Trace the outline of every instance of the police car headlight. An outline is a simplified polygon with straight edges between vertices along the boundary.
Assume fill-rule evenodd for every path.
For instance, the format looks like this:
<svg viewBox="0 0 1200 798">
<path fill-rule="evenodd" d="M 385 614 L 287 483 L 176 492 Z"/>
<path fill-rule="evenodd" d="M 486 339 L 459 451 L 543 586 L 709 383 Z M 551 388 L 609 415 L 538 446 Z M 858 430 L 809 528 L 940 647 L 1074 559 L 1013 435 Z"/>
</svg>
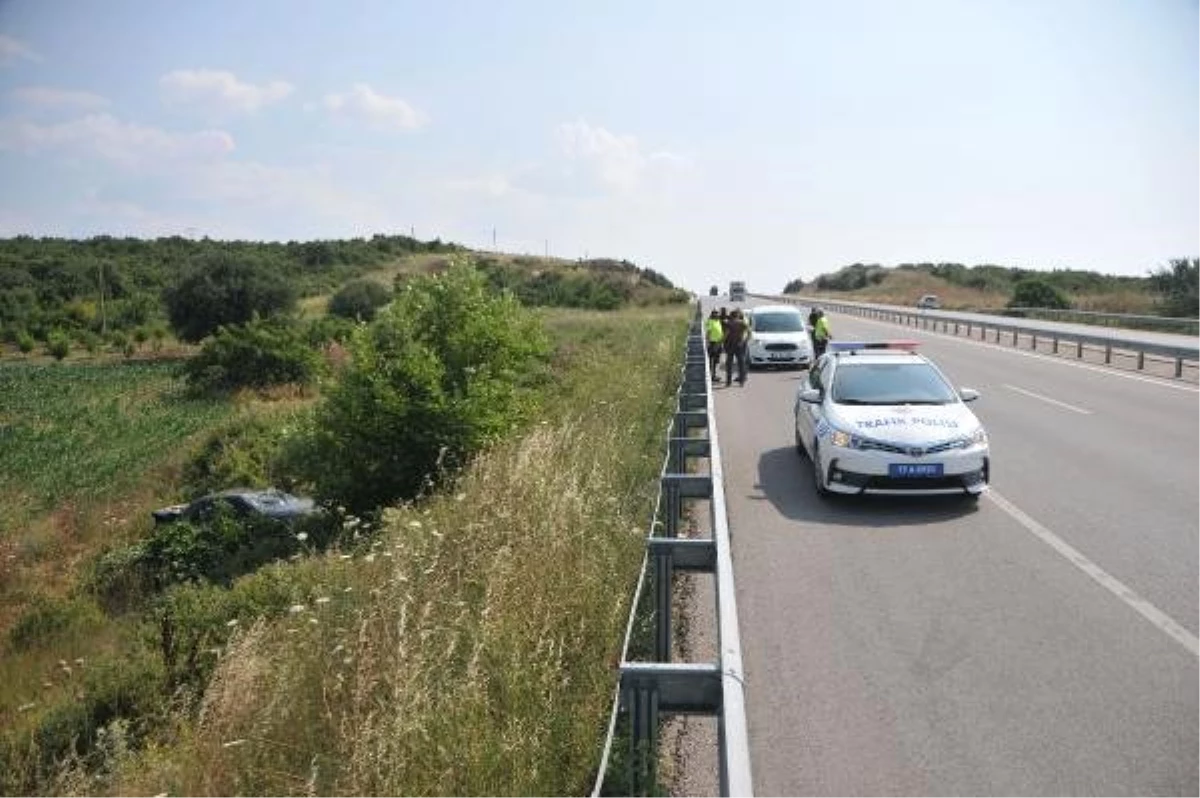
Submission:
<svg viewBox="0 0 1200 798">
<path fill-rule="evenodd" d="M 976 446 L 980 446 L 987 445 L 988 441 L 987 433 L 983 427 L 979 427 L 975 432 L 963 439 L 960 444 L 962 448 L 970 448 Z"/>
<path fill-rule="evenodd" d="M 843 448 L 852 448 L 856 449 L 861 448 L 863 441 L 860 437 L 838 429 L 833 429 L 831 436 L 830 441 L 833 446 Z"/>
</svg>

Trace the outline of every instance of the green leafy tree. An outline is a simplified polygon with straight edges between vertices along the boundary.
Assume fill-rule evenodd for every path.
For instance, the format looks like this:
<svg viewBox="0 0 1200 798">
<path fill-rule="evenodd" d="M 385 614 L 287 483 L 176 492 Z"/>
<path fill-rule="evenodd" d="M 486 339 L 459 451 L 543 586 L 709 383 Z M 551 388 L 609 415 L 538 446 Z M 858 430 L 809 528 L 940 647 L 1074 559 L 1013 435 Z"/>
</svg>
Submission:
<svg viewBox="0 0 1200 798">
<path fill-rule="evenodd" d="M 22 354 L 27 355 L 31 353 L 34 349 L 36 344 L 34 337 L 25 331 L 20 331 L 16 337 L 16 342 L 19 350 Z"/>
<path fill-rule="evenodd" d="M 1155 289 L 1163 298 L 1162 312 L 1166 315 L 1171 316 L 1196 318 L 1200 313 L 1200 259 L 1176 259 L 1170 261 L 1169 266 L 1151 273 L 1150 277 Z"/>
<path fill-rule="evenodd" d="M 1030 308 L 1070 309 L 1070 303 L 1066 296 L 1056 288 L 1043 280 L 1034 278 L 1026 278 L 1017 283 L 1014 288 L 1013 295 L 1007 305 L 1010 309 L 1023 307 Z"/>
<path fill-rule="evenodd" d="M 283 276 L 258 259 L 219 252 L 202 256 L 194 260 L 178 282 L 163 293 L 171 324 L 180 339 L 196 343 L 216 331 L 220 326 L 244 324 L 256 316 L 268 317 L 292 310 L 296 302 L 296 291 Z"/>
<path fill-rule="evenodd" d="M 70 348 L 70 341 L 68 336 L 63 330 L 55 330 L 47 337 L 47 352 L 58 361 L 62 361 L 69 354 Z"/>
<path fill-rule="evenodd" d="M 286 319 L 256 319 L 247 324 L 220 328 L 215 335 L 205 342 L 199 354 L 187 361 L 183 370 L 189 386 L 201 392 L 227 391 L 245 387 L 256 388 L 285 384 L 310 384 L 316 380 L 321 366 L 320 356 L 305 341 L 303 331 L 298 324 Z"/>
<path fill-rule="evenodd" d="M 313 444 L 317 493 L 362 516 L 390 503 L 414 497 L 440 476 L 440 470 L 459 466 L 482 447 L 513 428 L 532 412 L 550 348 L 539 320 L 523 308 L 511 294 L 497 295 L 490 291 L 484 277 L 467 262 L 458 262 L 441 275 L 420 277 L 408 282 L 371 325 L 358 328 L 350 346 L 352 361 L 318 408 Z"/>
<path fill-rule="evenodd" d="M 378 309 L 390 301 L 392 294 L 386 287 L 373 280 L 367 279 L 353 280 L 341 288 L 330 300 L 329 313 L 344 318 L 369 322 L 373 320 Z"/>
</svg>

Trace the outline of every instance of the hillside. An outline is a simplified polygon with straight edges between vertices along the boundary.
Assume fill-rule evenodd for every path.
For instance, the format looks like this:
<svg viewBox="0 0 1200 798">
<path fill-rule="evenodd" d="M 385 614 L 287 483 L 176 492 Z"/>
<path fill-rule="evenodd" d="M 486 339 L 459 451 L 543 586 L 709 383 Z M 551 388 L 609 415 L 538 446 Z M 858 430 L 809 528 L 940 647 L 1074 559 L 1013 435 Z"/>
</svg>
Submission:
<svg viewBox="0 0 1200 798">
<path fill-rule="evenodd" d="M 299 298 L 304 314 L 321 313 L 328 298 L 348 281 L 366 277 L 390 286 L 413 275 L 443 270 L 455 254 L 472 257 L 495 288 L 511 290 L 527 305 L 609 309 L 685 302 L 688 296 L 661 274 L 623 260 L 601 259 L 578 261 L 472 252 L 456 244 L 377 234 L 369 239 L 267 242 L 197 240 L 175 237 L 148 240 L 102 236 L 81 240 L 21 236 L 0 240 L 0 344 L 19 345 L 22 340 L 48 342 L 52 336 L 64 337 L 89 349 L 126 347 L 128 338 L 161 340 L 166 337 L 167 317 L 162 295 L 190 266 L 220 257 L 261 268 L 284 278 Z"/>
<path fill-rule="evenodd" d="M 990 265 L 967 266 L 953 263 L 901 264 L 895 267 L 854 263 L 833 273 L 821 275 L 807 284 L 797 279 L 786 285 L 783 292 L 911 306 L 924 294 L 936 294 L 945 309 L 975 311 L 997 310 L 1012 305 L 1018 286 L 1032 282 L 1047 284 L 1072 310 L 1197 318 L 1197 278 L 1200 273 L 1200 261 L 1181 259 L 1144 277 L 1116 276 L 1076 270 L 1039 271 Z"/>
</svg>

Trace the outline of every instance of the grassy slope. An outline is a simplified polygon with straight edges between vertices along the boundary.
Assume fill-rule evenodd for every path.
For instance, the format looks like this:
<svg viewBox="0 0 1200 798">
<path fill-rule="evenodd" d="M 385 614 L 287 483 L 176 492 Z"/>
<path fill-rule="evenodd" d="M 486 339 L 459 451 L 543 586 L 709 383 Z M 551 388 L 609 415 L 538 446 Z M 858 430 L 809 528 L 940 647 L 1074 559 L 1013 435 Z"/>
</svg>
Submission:
<svg viewBox="0 0 1200 798">
<path fill-rule="evenodd" d="M 298 792 L 312 776 L 326 792 L 558 793 L 582 790 L 596 756 L 612 675 L 606 663 L 618 643 L 661 453 L 661 433 L 675 384 L 687 308 L 676 307 L 614 313 L 546 312 L 558 349 L 561 392 L 531 436 L 483 456 L 454 493 L 399 512 L 376 556 L 347 561 L 335 557 L 273 568 L 268 576 L 313 599 L 322 586 L 341 601 L 311 605 L 331 612 L 312 623 L 265 622 L 237 643 L 208 698 L 210 720 L 197 726 L 181 716 L 175 733 L 141 754 L 115 753 L 104 764 L 120 777 L 97 780 L 74 768 L 44 789 L 62 792 Z M 172 492 L 175 469 L 198 429 L 216 426 L 233 408 L 184 411 L 166 400 L 173 387 L 166 372 L 114 366 L 88 373 L 89 391 L 67 390 L 52 380 L 0 410 L 0 425 L 21 417 L 20 459 L 0 477 L 22 515 L 8 515 L 5 604 L 15 611 L 54 595 L 66 623 L 18 651 L 0 642 L 0 718 L 9 729 L 31 728 L 80 690 L 84 673 L 150 650 L 137 618 L 108 618 L 84 596 L 68 599 L 78 563 L 107 541 L 145 534 L 145 512 Z M 245 724 L 303 755 L 272 759 L 270 745 L 222 747 Z M 324 698 L 352 685 L 332 715 Z M 22 547 L 48 555 L 30 562 L 13 556 Z M 43 451 L 30 446 L 32 429 L 44 432 Z M 79 367 L 47 372 L 68 382 Z M 456 696 L 454 716 L 443 702 L 447 688 Z M 347 658 L 329 654 L 339 645 L 355 651 Z M 36 543 L 50 529 L 54 545 Z M 68 540 L 73 556 L 59 557 Z M 63 514 L 75 520 L 60 530 Z M 413 766 L 396 768 L 397 756 Z"/>
<path fill-rule="evenodd" d="M 881 283 L 853 291 L 816 291 L 806 288 L 802 293 L 806 296 L 812 296 L 915 307 L 917 301 L 923 294 L 935 294 L 940 298 L 943 309 L 968 311 L 1003 308 L 1010 299 L 1008 292 L 980 290 L 954 284 L 925 272 L 893 269 L 888 271 Z M 1156 300 L 1152 295 L 1130 290 L 1103 294 L 1072 294 L 1070 298 L 1073 309 L 1117 313 L 1150 314 Z"/>
</svg>

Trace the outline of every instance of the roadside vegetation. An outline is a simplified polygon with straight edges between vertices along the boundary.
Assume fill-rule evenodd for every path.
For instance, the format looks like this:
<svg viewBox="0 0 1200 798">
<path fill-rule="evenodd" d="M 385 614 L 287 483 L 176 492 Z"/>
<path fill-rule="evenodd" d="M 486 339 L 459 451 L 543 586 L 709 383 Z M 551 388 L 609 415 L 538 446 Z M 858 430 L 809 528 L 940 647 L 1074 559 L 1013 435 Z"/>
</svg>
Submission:
<svg viewBox="0 0 1200 798">
<path fill-rule="evenodd" d="M 578 794 L 590 787 L 603 738 L 621 635 L 641 556 L 690 308 L 669 285 L 625 265 L 596 283 L 634 285 L 616 311 L 535 308 L 536 295 L 497 290 L 495 273 L 455 256 L 420 274 L 401 273 L 383 306 L 372 289 L 349 290 L 353 318 L 281 312 L 221 323 L 182 364 L 112 361 L 0 362 L 0 469 L 4 618 L 0 633 L 0 791 L 10 794 Z M 153 528 L 150 509 L 234 485 L 275 486 L 320 498 L 326 511 L 306 525 L 248 524 L 227 518 Z M 573 265 L 560 280 L 580 280 Z"/>
<path fill-rule="evenodd" d="M 1196 319 L 1200 314 L 1200 259 L 1176 259 L 1142 277 L 1105 275 L 1090 271 L 1066 270 L 1039 271 L 990 265 L 967 266 L 955 263 L 901 264 L 895 267 L 855 263 L 830 274 L 824 274 L 807 283 L 796 279 L 784 286 L 784 293 L 802 293 L 808 296 L 838 297 L 913 307 L 920 295 L 937 294 L 944 309 L 997 312 L 1009 308 L 1050 308 Z"/>
</svg>

